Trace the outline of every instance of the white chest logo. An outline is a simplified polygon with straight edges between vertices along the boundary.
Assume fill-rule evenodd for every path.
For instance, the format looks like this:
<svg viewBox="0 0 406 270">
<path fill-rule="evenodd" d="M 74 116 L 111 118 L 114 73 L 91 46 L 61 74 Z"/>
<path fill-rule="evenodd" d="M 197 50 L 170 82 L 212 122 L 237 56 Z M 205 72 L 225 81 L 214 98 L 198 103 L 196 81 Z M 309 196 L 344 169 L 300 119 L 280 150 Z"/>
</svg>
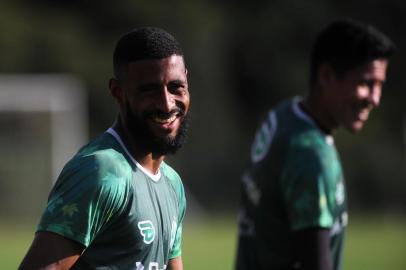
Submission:
<svg viewBox="0 0 406 270">
<path fill-rule="evenodd" d="M 345 197 L 344 185 L 343 182 L 339 182 L 338 184 L 337 182 L 336 191 L 336 201 L 338 205 L 340 205 L 344 203 Z"/>
<path fill-rule="evenodd" d="M 270 147 L 274 135 L 277 127 L 277 120 L 275 112 L 271 111 L 268 115 L 267 119 L 262 124 L 255 136 L 254 142 L 251 148 L 251 159 L 253 163 L 261 161 L 266 155 Z"/>
<path fill-rule="evenodd" d="M 177 229 L 177 224 L 175 220 L 173 220 L 172 223 L 171 233 L 170 244 L 170 248 L 172 248 L 175 241 Z"/>
<path fill-rule="evenodd" d="M 140 231 L 140 233 L 143 237 L 143 239 L 144 243 L 148 244 L 152 243 L 155 238 L 155 229 L 153 223 L 149 220 L 145 220 L 147 221 L 142 221 L 138 222 L 138 227 Z"/>
</svg>

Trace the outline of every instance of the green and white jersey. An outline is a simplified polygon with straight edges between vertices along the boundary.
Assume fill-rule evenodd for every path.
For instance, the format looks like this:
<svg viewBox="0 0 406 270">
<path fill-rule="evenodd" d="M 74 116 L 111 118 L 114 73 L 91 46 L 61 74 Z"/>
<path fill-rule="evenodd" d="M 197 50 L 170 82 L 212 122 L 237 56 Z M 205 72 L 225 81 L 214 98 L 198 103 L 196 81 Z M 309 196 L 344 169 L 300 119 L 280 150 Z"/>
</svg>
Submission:
<svg viewBox="0 0 406 270">
<path fill-rule="evenodd" d="M 169 260 L 181 255 L 182 224 L 185 213 L 186 202 L 183 186 L 179 175 L 171 168 L 163 162 L 157 175 L 153 175 L 147 171 L 138 163 L 132 157 L 116 132 L 112 128 L 82 148 L 64 167 L 50 194 L 47 207 L 38 226 L 37 231 L 46 231 L 55 233 L 83 244 L 86 248 L 73 269 L 113 269 L 117 270 L 134 269 L 154 269 L 158 270 L 165 269 Z"/>
<path fill-rule="evenodd" d="M 334 269 L 339 270 L 340 266 L 345 227 L 347 223 L 346 201 L 344 181 L 341 165 L 332 136 L 323 133 L 308 115 L 301 110 L 299 104 L 300 98 L 295 98 L 282 103 L 269 113 L 257 132 L 251 151 L 251 164 L 242 178 L 242 206 L 239 219 L 239 244 L 236 265 L 236 269 L 301 269 L 295 254 L 293 239 L 294 232 L 308 228 L 325 228 L 330 230 L 330 245 Z"/>
</svg>

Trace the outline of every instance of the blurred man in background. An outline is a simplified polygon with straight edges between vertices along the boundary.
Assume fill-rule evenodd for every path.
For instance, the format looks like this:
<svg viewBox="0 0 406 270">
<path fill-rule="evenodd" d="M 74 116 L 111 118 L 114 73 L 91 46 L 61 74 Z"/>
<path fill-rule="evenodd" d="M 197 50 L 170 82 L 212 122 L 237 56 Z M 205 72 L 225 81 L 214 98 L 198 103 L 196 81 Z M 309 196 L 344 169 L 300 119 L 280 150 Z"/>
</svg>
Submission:
<svg viewBox="0 0 406 270">
<path fill-rule="evenodd" d="M 136 29 L 124 35 L 117 43 L 114 54 L 114 69 L 115 77 L 110 80 L 110 91 L 119 106 L 119 113 L 116 121 L 111 128 L 85 146 L 66 164 L 50 194 L 47 206 L 38 226 L 34 240 L 19 269 L 183 269 L 181 253 L 182 224 L 185 213 L 185 195 L 181 180 L 177 173 L 164 162 L 165 155 L 174 153 L 182 146 L 185 137 L 187 115 L 190 101 L 185 63 L 180 45 L 170 34 L 159 28 L 144 27 Z"/>
<path fill-rule="evenodd" d="M 312 51 L 310 71 L 310 90 L 306 98 L 297 97 L 283 102 L 271 110 L 257 132 L 251 150 L 251 165 L 242 178 L 242 204 L 239 223 L 239 239 L 236 266 L 238 270 L 254 269 L 258 270 L 279 269 L 336 270 L 341 269 L 344 232 L 348 221 L 345 186 L 340 160 L 334 144 L 333 133 L 337 128 L 342 127 L 352 132 L 359 132 L 367 120 L 372 109 L 379 105 L 382 87 L 385 81 L 389 58 L 394 50 L 394 45 L 390 39 L 371 26 L 351 20 L 346 19 L 336 21 L 327 26 L 317 37 Z"/>
</svg>

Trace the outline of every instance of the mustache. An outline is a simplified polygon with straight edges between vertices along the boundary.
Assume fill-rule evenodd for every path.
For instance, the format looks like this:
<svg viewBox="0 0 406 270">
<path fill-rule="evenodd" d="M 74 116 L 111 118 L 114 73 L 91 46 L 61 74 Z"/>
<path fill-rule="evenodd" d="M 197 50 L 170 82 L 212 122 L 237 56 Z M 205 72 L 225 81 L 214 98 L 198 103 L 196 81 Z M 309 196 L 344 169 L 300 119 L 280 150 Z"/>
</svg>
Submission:
<svg viewBox="0 0 406 270">
<path fill-rule="evenodd" d="M 176 108 L 170 111 L 171 112 L 166 112 L 159 110 L 153 110 L 147 111 L 142 114 L 142 117 L 148 118 L 150 117 L 169 118 L 175 114 L 181 117 L 185 115 L 185 110 L 181 108 L 177 107 Z"/>
<path fill-rule="evenodd" d="M 373 107 L 371 103 L 372 102 L 367 101 L 363 101 L 358 105 L 358 109 L 371 109 Z"/>
</svg>

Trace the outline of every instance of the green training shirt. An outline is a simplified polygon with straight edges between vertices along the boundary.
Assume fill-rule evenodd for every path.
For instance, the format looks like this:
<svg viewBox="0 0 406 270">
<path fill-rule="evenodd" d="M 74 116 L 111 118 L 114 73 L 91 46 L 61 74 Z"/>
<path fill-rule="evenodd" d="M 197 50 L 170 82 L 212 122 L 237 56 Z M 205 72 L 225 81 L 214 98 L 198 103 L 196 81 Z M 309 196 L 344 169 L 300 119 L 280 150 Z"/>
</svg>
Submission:
<svg viewBox="0 0 406 270">
<path fill-rule="evenodd" d="M 345 188 L 341 164 L 331 135 L 324 134 L 307 114 L 302 111 L 299 105 L 299 97 L 282 103 L 269 113 L 257 132 L 251 151 L 251 165 L 242 178 L 242 205 L 239 220 L 239 244 L 236 263 L 236 269 L 300 269 L 300 264 L 296 258 L 293 240 L 294 232 L 308 228 L 325 228 L 330 230 L 330 244 L 332 259 L 336 270 L 340 269 L 341 258 L 344 235 L 344 229 L 347 223 Z"/>
<path fill-rule="evenodd" d="M 169 260 L 181 255 L 182 224 L 185 213 L 186 200 L 182 183 L 178 174 L 163 161 L 157 175 L 152 175 L 133 159 L 116 132 L 112 128 L 82 148 L 66 165 L 62 171 L 50 194 L 47 206 L 36 231 L 46 231 L 55 233 L 80 243 L 86 247 L 73 269 L 115 269 L 119 270 L 132 269 L 145 270 L 149 269 L 164 270 Z"/>
</svg>

